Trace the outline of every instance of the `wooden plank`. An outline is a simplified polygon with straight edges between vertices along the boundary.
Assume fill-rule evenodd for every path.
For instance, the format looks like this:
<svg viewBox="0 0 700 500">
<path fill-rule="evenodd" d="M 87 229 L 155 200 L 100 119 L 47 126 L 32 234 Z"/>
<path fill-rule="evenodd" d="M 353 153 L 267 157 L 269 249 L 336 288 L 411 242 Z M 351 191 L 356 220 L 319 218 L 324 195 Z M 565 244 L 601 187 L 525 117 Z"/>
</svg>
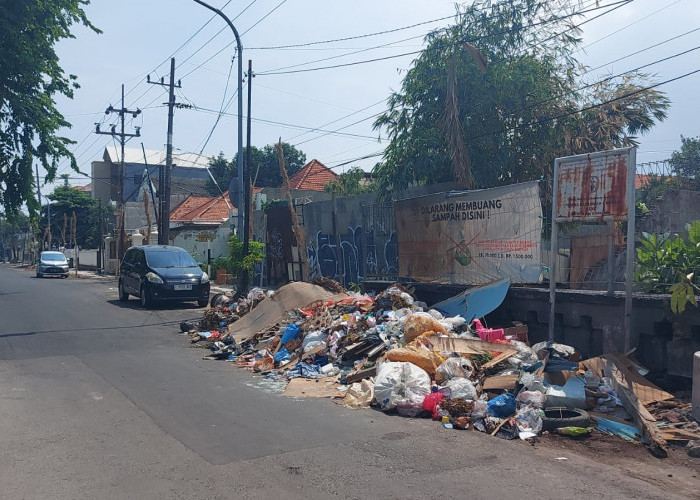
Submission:
<svg viewBox="0 0 700 500">
<path fill-rule="evenodd" d="M 613 360 L 604 358 L 603 367 L 603 373 L 610 378 L 616 393 L 625 408 L 634 419 L 636 423 L 641 430 L 642 434 L 649 444 L 652 453 L 656 456 L 664 458 L 668 456 L 667 442 L 662 432 L 658 429 L 656 420 L 644 406 L 634 393 L 633 389 L 631 372 L 626 368 L 617 366 Z"/>
<path fill-rule="evenodd" d="M 627 357 L 621 354 L 611 353 L 600 357 L 594 358 L 581 362 L 584 366 L 598 376 L 602 376 L 604 373 L 605 360 L 608 359 L 617 366 L 624 369 L 627 376 L 626 378 L 631 384 L 631 390 L 642 405 L 647 405 L 651 403 L 673 399 L 675 396 L 663 390 L 645 378 L 629 366 L 634 366 Z"/>
<path fill-rule="evenodd" d="M 518 375 L 506 375 L 500 376 L 488 377 L 484 379 L 483 386 L 483 391 L 496 390 L 509 390 L 514 388 L 516 384 L 518 379 Z"/>
<path fill-rule="evenodd" d="M 465 339 L 437 335 L 428 337 L 429 342 L 433 345 L 433 350 L 438 351 L 443 351 L 470 354 L 485 354 L 494 352 L 503 353 L 510 352 L 510 355 L 516 354 L 517 350 L 507 345 L 488 342 L 476 339 Z"/>
<path fill-rule="evenodd" d="M 507 351 L 503 352 L 489 361 L 483 364 L 480 368 L 484 370 L 492 367 L 505 360 L 515 354 L 515 352 Z"/>
<path fill-rule="evenodd" d="M 356 372 L 350 374 L 345 377 L 345 384 L 348 385 L 376 375 L 376 366 L 363 370 Z"/>
</svg>

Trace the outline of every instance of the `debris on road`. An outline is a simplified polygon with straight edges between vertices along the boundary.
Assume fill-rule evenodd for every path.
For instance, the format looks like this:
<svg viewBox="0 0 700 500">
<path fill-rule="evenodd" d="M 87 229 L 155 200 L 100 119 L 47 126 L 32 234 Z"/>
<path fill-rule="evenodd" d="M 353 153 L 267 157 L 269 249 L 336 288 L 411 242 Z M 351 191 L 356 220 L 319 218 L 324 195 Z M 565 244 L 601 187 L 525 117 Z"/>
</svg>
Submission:
<svg viewBox="0 0 700 500">
<path fill-rule="evenodd" d="M 700 439 L 700 427 L 691 415 L 691 407 L 644 378 L 645 370 L 631 358 L 617 352 L 582 361 L 579 353 L 571 346 L 549 342 L 529 346 L 526 324 L 489 329 L 479 317 L 468 323 L 466 313 L 449 316 L 420 302 L 404 287 L 396 283 L 373 297 L 344 290 L 340 284 L 326 278 L 313 283 L 293 282 L 272 293 L 256 288 L 238 302 L 220 295 L 198 324 L 182 323 L 193 346 L 208 349 L 205 359 L 228 360 L 275 383 L 286 384 L 285 396 L 297 398 L 328 398 L 349 408 L 373 408 L 407 417 L 427 417 L 439 421 L 446 429 L 475 430 L 500 438 L 532 440 L 552 432 L 578 439 L 595 439 L 602 432 L 645 444 L 655 456 L 665 457 L 670 443 L 687 447 L 693 457 Z M 458 312 L 452 300 L 450 312 Z"/>
</svg>

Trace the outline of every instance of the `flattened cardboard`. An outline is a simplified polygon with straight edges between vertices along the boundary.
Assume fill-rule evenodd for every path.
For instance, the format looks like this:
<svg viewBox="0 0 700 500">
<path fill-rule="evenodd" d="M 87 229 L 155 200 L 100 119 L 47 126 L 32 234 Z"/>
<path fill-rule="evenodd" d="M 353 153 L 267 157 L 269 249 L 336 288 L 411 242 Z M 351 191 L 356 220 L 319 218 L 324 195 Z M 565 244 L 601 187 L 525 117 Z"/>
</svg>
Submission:
<svg viewBox="0 0 700 500">
<path fill-rule="evenodd" d="M 344 397 L 344 393 L 339 390 L 339 385 L 335 381 L 336 377 L 326 377 L 319 379 L 313 379 L 295 378 L 291 380 L 287 386 L 283 395 L 289 397 L 325 398 Z"/>
</svg>

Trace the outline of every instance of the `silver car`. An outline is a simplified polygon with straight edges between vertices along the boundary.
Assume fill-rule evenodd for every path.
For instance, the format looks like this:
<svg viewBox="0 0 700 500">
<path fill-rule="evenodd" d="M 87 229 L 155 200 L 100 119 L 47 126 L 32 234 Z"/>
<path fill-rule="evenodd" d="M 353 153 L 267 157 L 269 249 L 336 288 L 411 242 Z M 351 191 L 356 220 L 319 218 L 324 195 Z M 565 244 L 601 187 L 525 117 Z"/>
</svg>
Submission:
<svg viewBox="0 0 700 500">
<path fill-rule="evenodd" d="M 62 252 L 52 251 L 43 251 L 40 255 L 39 261 L 36 268 L 36 277 L 41 278 L 44 276 L 60 276 L 64 278 L 68 277 L 69 271 L 69 265 L 65 256 Z"/>
</svg>

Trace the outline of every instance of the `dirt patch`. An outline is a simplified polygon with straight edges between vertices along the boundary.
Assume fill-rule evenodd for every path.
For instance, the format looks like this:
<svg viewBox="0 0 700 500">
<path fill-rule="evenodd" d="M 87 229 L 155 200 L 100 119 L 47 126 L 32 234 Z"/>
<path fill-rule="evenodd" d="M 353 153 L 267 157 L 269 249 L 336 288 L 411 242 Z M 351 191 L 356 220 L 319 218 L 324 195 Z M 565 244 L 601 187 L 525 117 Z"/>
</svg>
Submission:
<svg viewBox="0 0 700 500">
<path fill-rule="evenodd" d="M 604 433 L 594 429 L 590 437 L 580 438 L 573 438 L 551 434 L 542 436 L 534 446 L 543 450 L 555 450 L 563 455 L 575 454 L 609 466 L 613 469 L 617 469 L 629 476 L 657 485 L 660 483 L 668 486 L 672 491 L 694 498 L 700 498 L 700 460 L 689 457 L 684 447 L 670 446 L 668 458 L 664 459 L 655 458 L 643 444 L 627 441 L 621 438 Z"/>
</svg>

